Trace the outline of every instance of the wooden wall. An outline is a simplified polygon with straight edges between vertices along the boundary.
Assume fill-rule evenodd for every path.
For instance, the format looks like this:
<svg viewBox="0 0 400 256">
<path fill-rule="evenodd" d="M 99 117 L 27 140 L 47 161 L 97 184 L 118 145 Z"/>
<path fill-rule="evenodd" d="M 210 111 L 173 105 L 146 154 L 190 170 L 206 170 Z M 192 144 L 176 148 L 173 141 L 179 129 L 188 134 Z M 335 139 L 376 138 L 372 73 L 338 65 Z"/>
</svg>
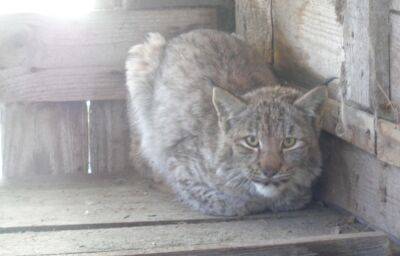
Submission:
<svg viewBox="0 0 400 256">
<path fill-rule="evenodd" d="M 332 77 L 339 78 L 328 85 L 330 96 L 322 122 L 324 131 L 321 142 L 325 158 L 323 175 L 317 197 L 326 202 L 348 210 L 367 222 L 400 238 L 400 227 L 398 223 L 400 208 L 398 197 L 400 188 L 397 184 L 400 182 L 400 131 L 395 109 L 399 101 L 396 94 L 400 94 L 400 60 L 398 52 L 398 29 L 400 32 L 400 0 L 392 1 L 356 0 L 352 1 L 332 0 L 274 0 L 270 1 L 236 1 L 236 12 L 237 32 L 257 48 L 261 47 L 260 53 L 264 54 L 283 78 L 307 88 L 311 88 Z"/>
<path fill-rule="evenodd" d="M 124 65 L 126 53 L 132 45 L 142 42 L 148 32 L 159 32 L 168 37 L 196 28 L 218 28 L 218 13 L 222 7 L 228 9 L 228 1 L 220 1 L 199 6 L 181 6 L 176 2 L 166 9 L 156 8 L 155 1 L 131 1 L 98 1 L 97 6 L 102 11 L 95 11 L 83 18 L 75 20 L 63 20 L 32 14 L 9 15 L 0 17 L 0 100 L 4 105 L 2 120 L 3 174 L 7 177 L 37 175 L 87 173 L 89 158 L 91 162 L 91 173 L 96 174 L 123 172 L 132 169 L 129 157 L 129 131 L 125 100 L 127 93 L 124 86 Z M 90 101 L 90 112 L 87 107 L 87 101 Z M 151 2 L 153 8 L 148 8 Z"/>
</svg>

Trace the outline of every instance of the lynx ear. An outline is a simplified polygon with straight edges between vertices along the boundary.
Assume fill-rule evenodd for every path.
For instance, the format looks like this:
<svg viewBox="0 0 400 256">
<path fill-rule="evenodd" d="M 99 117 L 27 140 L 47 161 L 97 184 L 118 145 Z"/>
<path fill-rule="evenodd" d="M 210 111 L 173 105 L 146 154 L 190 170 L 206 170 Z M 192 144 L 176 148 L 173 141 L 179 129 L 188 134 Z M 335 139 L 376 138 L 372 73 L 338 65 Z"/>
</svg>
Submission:
<svg viewBox="0 0 400 256">
<path fill-rule="evenodd" d="M 241 100 L 223 89 L 218 87 L 214 87 L 213 92 L 212 101 L 217 113 L 220 122 L 225 122 L 234 116 L 242 111 L 246 108 L 246 103 Z"/>
<path fill-rule="evenodd" d="M 302 109 L 311 116 L 316 116 L 320 115 L 324 104 L 326 99 L 327 99 L 327 90 L 325 86 L 319 86 L 311 90 L 302 96 L 294 102 L 294 105 L 299 108 Z"/>
</svg>

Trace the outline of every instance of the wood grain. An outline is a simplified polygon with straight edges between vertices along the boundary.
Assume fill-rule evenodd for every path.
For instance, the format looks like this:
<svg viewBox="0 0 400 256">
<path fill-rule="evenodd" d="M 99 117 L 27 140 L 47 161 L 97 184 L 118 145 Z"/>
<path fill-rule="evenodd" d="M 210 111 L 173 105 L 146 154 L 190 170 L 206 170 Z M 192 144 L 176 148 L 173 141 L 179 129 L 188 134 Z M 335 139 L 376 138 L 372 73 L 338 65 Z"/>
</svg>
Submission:
<svg viewBox="0 0 400 256">
<path fill-rule="evenodd" d="M 380 160 L 393 165 L 400 167 L 400 160 L 399 156 L 400 150 L 400 126 L 384 120 L 379 120 L 378 124 L 377 137 L 377 155 Z"/>
<path fill-rule="evenodd" d="M 256 49 L 265 57 L 268 62 L 273 63 L 273 49 L 272 40 L 273 36 L 272 23 L 272 0 L 255 0 L 253 1 L 236 1 L 236 33 L 245 40 Z"/>
<path fill-rule="evenodd" d="M 277 252 L 288 250 L 297 252 L 320 253 L 327 255 L 371 255 L 359 253 L 372 252 L 380 256 L 387 248 L 387 238 L 381 233 L 369 233 L 368 229 L 356 222 L 349 215 L 319 206 L 312 206 L 305 210 L 279 213 L 272 213 L 236 218 L 225 218 L 204 215 L 187 208 L 173 199 L 172 195 L 157 190 L 147 181 L 134 176 L 94 177 L 82 176 L 66 178 L 46 177 L 38 177 L 31 179 L 6 181 L 0 188 L 1 213 L 0 224 L 1 255 L 50 254 L 79 254 L 90 253 L 100 255 L 134 255 L 150 253 L 162 253 L 184 255 L 217 255 L 224 252 L 229 255 L 258 255 L 263 251 Z M 302 255 L 319 255 L 317 254 L 298 254 Z M 366 237 L 370 243 L 365 244 Z M 240 254 L 246 252 L 255 254 Z"/>
<path fill-rule="evenodd" d="M 392 30 L 391 30 L 390 53 L 390 85 L 391 83 L 390 89 L 391 89 L 390 93 L 392 101 L 400 107 L 400 15 L 393 13 L 390 15 L 391 26 Z"/>
<path fill-rule="evenodd" d="M 344 15 L 344 46 L 345 58 L 343 79 L 347 87 L 346 98 L 351 101 L 358 104 L 362 107 L 372 109 L 379 114 L 382 110 L 380 105 L 387 102 L 382 92 L 389 94 L 389 36 L 390 28 L 388 19 L 385 17 L 389 17 L 390 0 L 377 1 L 371 0 L 356 0 L 354 1 L 346 1 Z"/>
<path fill-rule="evenodd" d="M 94 254 L 103 256 L 130 255 L 208 255 L 216 255 L 286 256 L 290 255 L 303 256 L 323 255 L 328 256 L 389 256 L 388 239 L 380 232 L 372 232 L 359 234 L 337 235 L 326 235 L 283 240 L 282 235 L 285 231 L 276 232 L 279 228 L 274 229 L 274 222 L 231 223 L 214 225 L 200 224 L 195 225 L 161 226 L 154 227 L 150 230 L 145 228 L 113 229 L 86 231 L 71 231 L 36 233 L 0 235 L 3 243 L 0 252 L 4 255 L 25 255 L 33 252 L 37 255 L 62 254 L 75 255 L 90 255 Z M 25 246 L 19 246 L 22 242 Z M 238 232 L 242 236 L 237 236 Z M 298 232 L 295 228 L 294 233 Z M 296 235 L 288 235 L 292 237 Z"/>
<path fill-rule="evenodd" d="M 130 143 L 129 142 L 130 135 L 127 114 L 127 109 L 125 101 L 91 101 L 89 120 L 90 141 L 90 152 L 91 170 L 93 174 L 108 173 L 124 172 L 130 169 L 129 148 Z"/>
<path fill-rule="evenodd" d="M 341 76 L 341 65 L 344 60 L 343 43 L 343 27 L 340 20 L 341 18 L 340 8 L 335 5 L 336 1 L 325 0 L 321 1 L 309 0 L 290 1 L 288 0 L 272 0 L 273 12 L 273 34 L 274 56 L 274 66 L 277 70 L 285 79 L 294 81 L 301 84 L 306 87 L 310 88 L 330 78 Z"/>
<path fill-rule="evenodd" d="M 26 70 L 23 68 L 17 68 L 0 71 L 0 79 L 4 79 L 0 84 L 0 102 L 11 102 L 15 101 L 26 102 L 61 101 L 88 100 L 121 99 L 125 99 L 127 92 L 124 85 L 125 81 L 123 71 L 110 67 L 83 67 L 79 68 L 45 69 L 38 70 L 36 69 Z"/>
<path fill-rule="evenodd" d="M 326 104 L 324 117 L 322 121 L 322 128 L 326 131 L 368 152 L 373 153 L 375 152 L 375 136 L 376 132 L 375 129 L 374 116 L 368 113 L 349 106 L 345 106 L 344 124 L 341 119 L 340 116 L 341 107 L 339 102 L 334 100 L 329 99 Z"/>
<path fill-rule="evenodd" d="M 400 11 L 400 0 L 392 0 L 391 9 L 393 10 Z"/>
<path fill-rule="evenodd" d="M 389 233 L 398 238 L 400 237 L 400 201 L 398 197 L 400 193 L 400 169 L 380 161 L 373 155 L 365 152 L 353 146 L 326 134 L 322 139 L 322 146 L 324 158 L 324 168 L 323 175 L 321 179 L 321 190 L 316 195 L 328 202 L 336 205 L 349 211 L 365 220 L 369 224 L 379 228 Z"/>
<path fill-rule="evenodd" d="M 23 176 L 33 174 L 61 174 L 84 173 L 87 171 L 88 160 L 87 126 L 87 113 L 85 104 L 78 102 L 73 102 L 69 103 L 48 103 L 26 104 L 9 104 L 4 107 L 4 118 L 2 135 L 3 149 L 3 173 L 6 177 L 19 176 Z"/>
<path fill-rule="evenodd" d="M 123 3 L 125 9 L 131 10 L 156 9 L 174 8 L 191 7 L 211 7 L 216 8 L 218 14 L 217 15 L 218 24 L 217 28 L 224 31 L 233 32 L 235 28 L 235 0 L 200 0 L 202 1 L 194 0 L 126 0 Z"/>
<path fill-rule="evenodd" d="M 131 46 L 144 40 L 145 35 L 149 32 L 159 32 L 168 37 L 195 28 L 216 28 L 217 20 L 217 14 L 215 8 L 181 8 L 177 9 L 133 11 L 110 11 L 94 12 L 84 18 L 73 20 L 63 20 L 35 15 L 22 14 L 2 17 L 0 21 L 3 25 L 0 32 L 4 32 L 0 39 L 0 100 L 4 102 L 21 101 L 53 101 L 76 100 L 113 99 L 124 97 L 126 93 L 123 84 L 124 63 L 127 51 Z"/>
<path fill-rule="evenodd" d="M 55 177 L 41 176 L 16 180 L 9 180 L 0 185 L 0 200 L 1 204 L 0 233 L 27 230 L 48 230 L 46 227 L 53 227 L 49 230 L 80 229 L 90 228 L 94 225 L 110 226 L 110 224 L 124 223 L 128 226 L 143 226 L 179 223 L 221 222 L 234 221 L 243 218 L 224 218 L 205 215 L 193 210 L 178 202 L 172 194 L 160 190 L 156 184 L 137 176 L 119 175 L 115 176 L 74 176 Z M 262 215 L 248 216 L 248 220 L 265 219 L 305 218 L 311 217 L 326 224 L 321 229 L 330 230 L 341 223 L 345 223 L 349 216 L 329 209 L 311 205 L 308 209 L 300 211 L 284 213 L 266 213 Z M 357 227 L 351 223 L 350 227 Z"/>
</svg>

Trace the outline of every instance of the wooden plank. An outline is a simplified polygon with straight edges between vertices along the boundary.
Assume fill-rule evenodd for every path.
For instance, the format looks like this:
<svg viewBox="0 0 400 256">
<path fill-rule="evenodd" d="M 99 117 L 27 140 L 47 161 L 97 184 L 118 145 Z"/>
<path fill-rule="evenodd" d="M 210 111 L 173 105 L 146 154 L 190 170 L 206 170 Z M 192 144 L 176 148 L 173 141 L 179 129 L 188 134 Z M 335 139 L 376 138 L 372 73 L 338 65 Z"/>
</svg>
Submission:
<svg viewBox="0 0 400 256">
<path fill-rule="evenodd" d="M 23 176 L 33 174 L 61 174 L 84 173 L 87 171 L 88 159 L 87 126 L 87 113 L 85 103 L 79 102 L 72 102 L 68 103 L 47 103 L 25 104 L 7 104 L 4 109 L 4 118 L 2 135 L 3 151 L 3 174 L 8 177 L 17 176 Z"/>
<path fill-rule="evenodd" d="M 389 22 L 387 18 L 389 16 L 390 0 L 375 1 L 373 0 L 356 0 L 354 1 L 346 1 L 344 15 L 344 44 L 345 60 L 343 74 L 345 83 L 347 87 L 346 94 L 347 99 L 358 104 L 362 107 L 372 109 L 376 112 L 380 112 L 385 110 L 379 105 L 387 103 L 384 94 L 389 94 L 389 38 Z"/>
<path fill-rule="evenodd" d="M 129 148 L 129 139 L 130 137 L 126 106 L 125 101 L 91 101 L 89 120 L 90 138 L 90 154 L 91 170 L 93 174 L 106 173 L 124 172 L 130 169 Z"/>
<path fill-rule="evenodd" d="M 196 0 L 125 0 L 124 2 L 126 9 L 149 9 L 158 8 L 158 9 L 174 7 L 197 7 L 212 6 L 214 7 L 223 6 L 227 8 L 231 8 L 234 4 L 232 0 L 204 0 L 200 1 Z"/>
<path fill-rule="evenodd" d="M 392 0 L 391 7 L 391 9 L 396 11 L 400 11 L 400 0 Z"/>
<path fill-rule="evenodd" d="M 268 62 L 273 63 L 273 49 L 272 40 L 273 36 L 272 23 L 272 0 L 257 0 L 253 1 L 236 1 L 236 33 L 247 41 L 251 45 L 256 49 L 265 57 Z"/>
<path fill-rule="evenodd" d="M 394 104 L 398 107 L 400 106 L 400 15 L 396 13 L 392 13 L 390 16 L 390 20 L 392 25 L 390 47 L 390 85 L 391 83 L 390 90 L 391 88 L 390 95 L 392 100 Z M 400 108 L 397 110 L 400 111 Z M 399 117 L 396 118 L 400 118 L 400 115 Z"/>
<path fill-rule="evenodd" d="M 400 126 L 384 120 L 378 120 L 377 139 L 377 155 L 380 160 L 393 165 L 400 167 L 400 161 L 399 157 L 400 147 Z"/>
<path fill-rule="evenodd" d="M 126 53 L 131 46 L 144 40 L 145 35 L 149 32 L 159 32 L 168 37 L 194 28 L 215 28 L 217 23 L 216 12 L 215 8 L 182 8 L 178 9 L 134 11 L 112 11 L 94 12 L 84 18 L 73 20 L 64 20 L 36 15 L 21 14 L 2 17 L 0 21 L 3 25 L 0 32 L 4 32 L 0 45 L 6 45 L 0 48 L 0 101 L 6 102 L 17 101 L 53 101 L 76 100 L 115 99 L 126 95 L 125 89 L 122 85 Z M 112 90 L 111 96 L 106 96 Z"/>
<path fill-rule="evenodd" d="M 145 227 L 95 230 L 50 232 L 11 234 L 0 235 L 2 242 L 0 249 L 1 254 L 14 256 L 30 254 L 41 255 L 57 254 L 80 255 L 137 255 L 252 255 L 286 256 L 288 255 L 305 256 L 321 255 L 328 256 L 338 256 L 342 255 L 351 256 L 385 256 L 389 255 L 387 238 L 380 232 L 372 232 L 357 234 L 309 236 L 307 222 L 300 225 L 285 221 L 266 222 L 260 221 L 227 223 L 209 224 L 196 224 L 165 226 L 155 226 L 150 229 Z M 304 228 L 304 235 L 299 229 Z M 280 228 L 278 224 L 284 225 Z M 319 231 L 314 234 L 319 235 Z"/>
<path fill-rule="evenodd" d="M 204 215 L 190 209 L 178 202 L 172 194 L 160 191 L 158 186 L 151 182 L 135 176 L 102 177 L 98 176 L 90 177 L 86 176 L 70 177 L 46 177 L 28 178 L 24 180 L 10 180 L 0 186 L 0 232 L 10 232 L 14 230 L 48 230 L 46 226 L 52 229 L 69 229 L 87 227 L 109 226 L 116 223 L 124 223 L 128 226 L 145 226 L 163 223 L 171 224 L 180 222 L 197 223 L 202 221 L 213 222 L 219 221 L 224 222 L 236 220 L 238 218 L 222 218 Z M 335 223 L 345 223 L 348 216 L 325 208 L 315 206 L 305 210 L 288 213 L 267 213 L 263 215 L 249 216 L 248 219 L 267 219 L 300 218 L 311 215 L 320 221 L 330 221 L 331 229 Z"/>
<path fill-rule="evenodd" d="M 352 107 L 345 106 L 344 111 L 344 122 L 340 116 L 341 107 L 339 102 L 334 100 L 329 99 L 326 105 L 326 111 L 322 123 L 322 128 L 326 131 L 368 152 L 373 153 L 375 152 L 375 129 L 374 116 L 368 113 Z"/>
<path fill-rule="evenodd" d="M 216 8 L 218 13 L 217 17 L 218 21 L 218 29 L 230 32 L 233 32 L 235 28 L 235 0 L 200 0 L 202 1 L 194 0 L 125 0 L 123 4 L 125 8 L 129 10 L 152 9 L 177 8 L 175 7 L 212 7 Z"/>
<path fill-rule="evenodd" d="M 274 67 L 285 79 L 294 81 L 303 85 L 308 88 L 320 83 L 325 80 L 334 77 L 340 77 L 342 61 L 344 61 L 343 42 L 342 8 L 339 1 L 324 0 L 320 1 L 312 0 L 300 0 L 296 1 L 284 0 L 272 0 L 273 12 L 273 33 L 274 55 Z"/>
<path fill-rule="evenodd" d="M 380 161 L 374 155 L 367 153 L 329 135 L 325 134 L 321 144 L 324 157 L 324 170 L 321 180 L 321 189 L 317 195 L 324 200 L 347 210 L 362 218 L 368 223 L 385 231 L 391 234 L 398 239 L 400 235 L 400 201 L 398 196 L 400 193 L 400 169 Z"/>
<path fill-rule="evenodd" d="M 127 93 L 124 85 L 124 73 L 111 67 L 83 67 L 79 68 L 47 69 L 38 70 L 36 69 L 26 70 L 22 68 L 9 69 L 5 71 L 0 71 L 0 79 L 5 79 L 0 84 L 0 101 L 7 102 L 19 101 L 28 102 L 59 101 L 70 101 L 87 99 L 90 100 L 116 99 L 125 99 Z"/>
</svg>

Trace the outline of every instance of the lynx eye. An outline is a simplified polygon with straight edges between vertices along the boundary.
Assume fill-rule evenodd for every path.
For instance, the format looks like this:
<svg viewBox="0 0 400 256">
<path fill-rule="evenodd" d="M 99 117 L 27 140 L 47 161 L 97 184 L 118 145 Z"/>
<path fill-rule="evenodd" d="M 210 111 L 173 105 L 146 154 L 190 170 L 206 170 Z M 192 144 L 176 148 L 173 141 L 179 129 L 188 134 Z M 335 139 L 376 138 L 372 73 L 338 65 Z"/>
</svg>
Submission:
<svg viewBox="0 0 400 256">
<path fill-rule="evenodd" d="M 247 136 L 245 139 L 246 144 L 251 147 L 255 148 L 259 146 L 259 141 L 255 136 L 249 135 L 251 136 Z"/>
<path fill-rule="evenodd" d="M 282 147 L 285 149 L 289 149 L 296 145 L 297 141 L 297 139 L 293 137 L 289 137 L 285 138 L 282 142 Z"/>
</svg>

